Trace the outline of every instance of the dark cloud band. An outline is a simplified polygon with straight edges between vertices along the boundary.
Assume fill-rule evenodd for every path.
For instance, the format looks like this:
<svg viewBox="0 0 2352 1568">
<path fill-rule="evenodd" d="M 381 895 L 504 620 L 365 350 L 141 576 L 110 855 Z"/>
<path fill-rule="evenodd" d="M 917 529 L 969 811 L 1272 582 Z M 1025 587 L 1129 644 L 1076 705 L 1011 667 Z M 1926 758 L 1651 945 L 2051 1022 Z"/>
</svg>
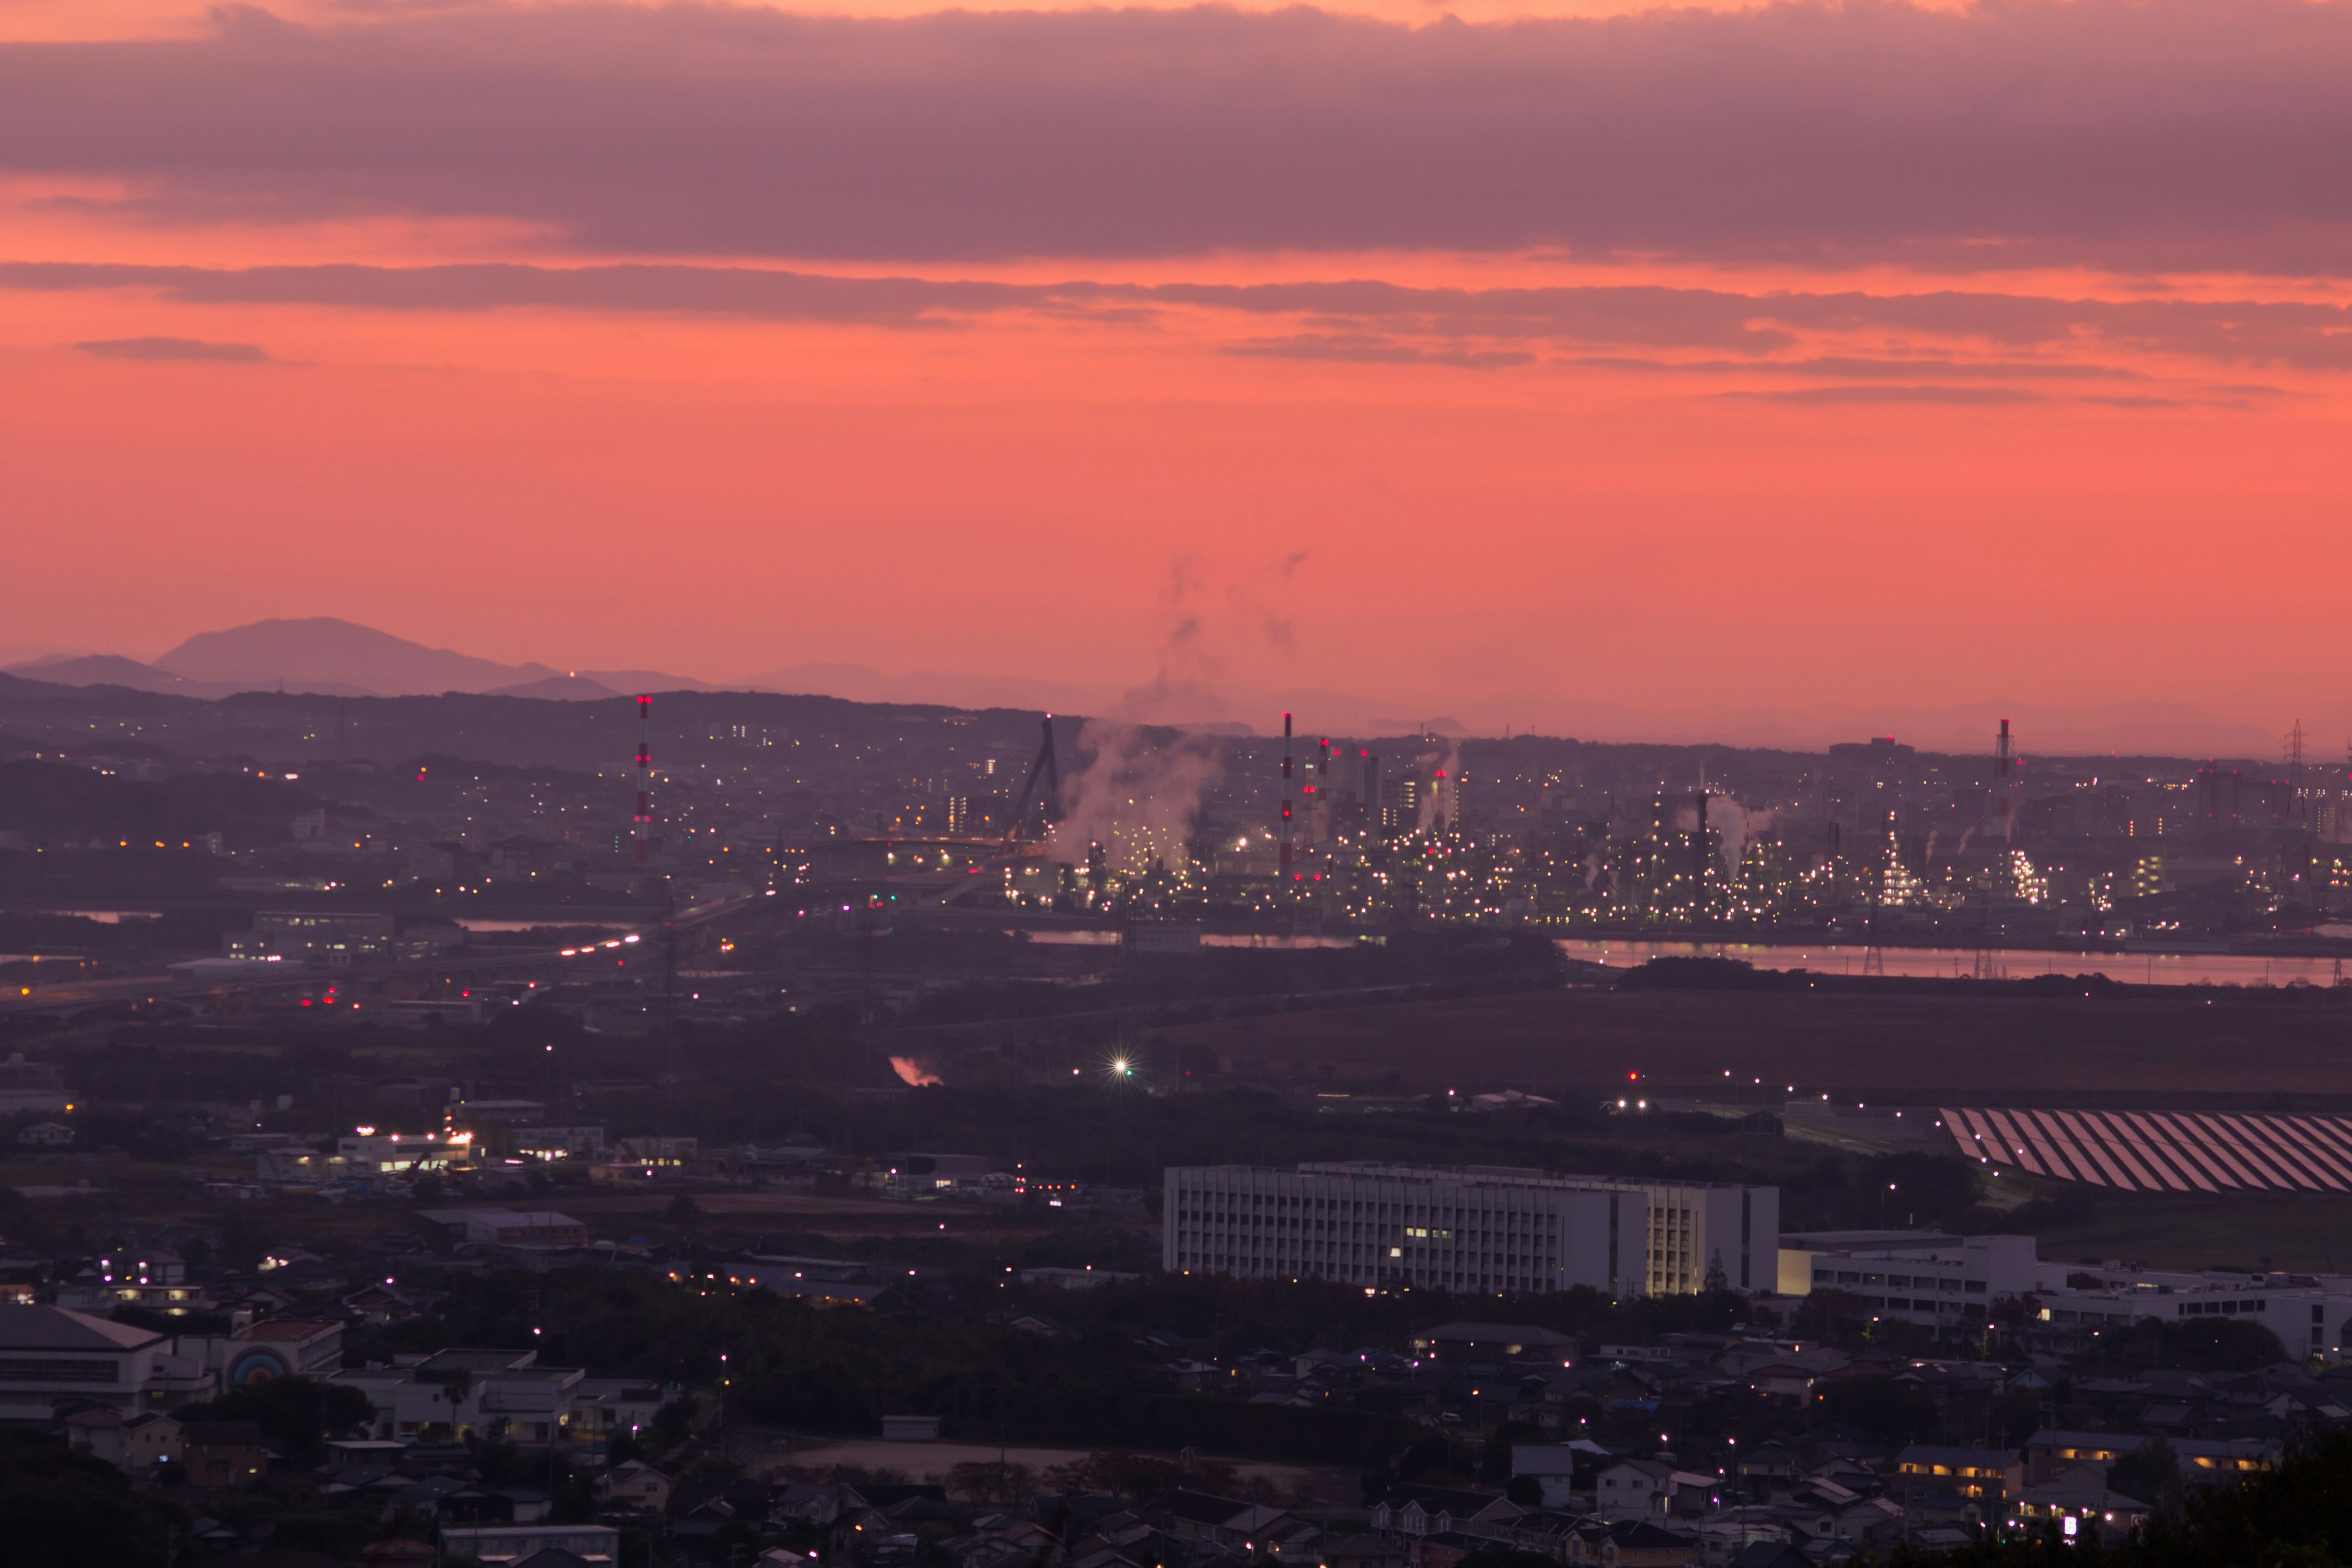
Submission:
<svg viewBox="0 0 2352 1568">
<path fill-rule="evenodd" d="M 1865 3 L 1414 29 L 1301 10 L 964 14 L 873 22 L 704 6 L 473 7 L 310 29 L 232 7 L 213 37 L 185 41 L 0 47 L 0 168 L 132 181 L 148 216 L 184 220 L 389 212 L 543 223 L 583 251 L 904 260 L 1181 255 L 1218 250 L 1522 249 L 1836 265 L 1890 260 L 1959 270 L 2019 264 L 2346 275 L 2352 266 L 2352 7 L 2296 0 L 2033 0 L 1937 14 Z"/>
</svg>

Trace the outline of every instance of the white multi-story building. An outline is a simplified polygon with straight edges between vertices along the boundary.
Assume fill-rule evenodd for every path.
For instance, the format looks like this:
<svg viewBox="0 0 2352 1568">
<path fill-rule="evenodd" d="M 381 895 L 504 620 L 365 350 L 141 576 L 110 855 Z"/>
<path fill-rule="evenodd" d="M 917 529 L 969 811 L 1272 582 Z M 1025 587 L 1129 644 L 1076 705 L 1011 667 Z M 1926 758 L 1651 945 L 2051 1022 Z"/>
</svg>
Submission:
<svg viewBox="0 0 2352 1568">
<path fill-rule="evenodd" d="M 1719 1268 L 1723 1285 L 1738 1289 L 1768 1289 L 1773 1281 L 1778 1235 L 1778 1189 L 1629 1182 L 1496 1167 L 1439 1168 L 1370 1163 L 1339 1163 L 1276 1170 L 1239 1166 L 1172 1167 L 1165 1173 L 1163 1267 L 1173 1272 L 1210 1272 L 1246 1278 L 1323 1278 L 1370 1287 L 1401 1284 L 1468 1291 L 1559 1290 L 1584 1286 L 1619 1296 L 1697 1291 Z"/>
<path fill-rule="evenodd" d="M 523 1444 L 545 1443 L 563 1436 L 570 1428 L 583 1373 L 580 1368 L 541 1366 L 532 1351 L 455 1348 L 442 1351 L 412 1366 L 342 1371 L 330 1380 L 362 1391 L 374 1408 L 371 1435 L 381 1439 L 406 1439 L 441 1429 L 461 1439 L 471 1433 L 504 1436 Z"/>
</svg>

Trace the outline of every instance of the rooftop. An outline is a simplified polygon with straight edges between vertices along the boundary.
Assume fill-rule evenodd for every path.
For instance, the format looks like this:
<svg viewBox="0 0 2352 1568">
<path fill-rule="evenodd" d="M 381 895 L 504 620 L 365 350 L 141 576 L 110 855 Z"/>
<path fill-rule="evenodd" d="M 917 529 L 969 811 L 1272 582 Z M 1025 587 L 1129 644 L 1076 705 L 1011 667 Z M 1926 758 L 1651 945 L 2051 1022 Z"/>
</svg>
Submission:
<svg viewBox="0 0 2352 1568">
<path fill-rule="evenodd" d="M 166 1336 L 63 1308 L 29 1305 L 0 1307 L 0 1351 L 86 1351 L 125 1352 L 156 1343 Z"/>
</svg>

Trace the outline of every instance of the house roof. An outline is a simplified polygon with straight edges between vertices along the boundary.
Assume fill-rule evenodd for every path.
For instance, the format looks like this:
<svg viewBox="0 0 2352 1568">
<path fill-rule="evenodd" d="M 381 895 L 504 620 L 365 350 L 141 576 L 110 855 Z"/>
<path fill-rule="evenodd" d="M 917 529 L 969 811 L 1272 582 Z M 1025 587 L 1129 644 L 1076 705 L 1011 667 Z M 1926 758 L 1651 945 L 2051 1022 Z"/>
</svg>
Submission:
<svg viewBox="0 0 2352 1568">
<path fill-rule="evenodd" d="M 1416 1502 L 1423 1504 L 1425 1510 L 1441 1509 L 1475 1510 L 1486 1505 L 1500 1494 L 1459 1489 L 1402 1482 L 1391 1487 L 1378 1500 L 1379 1504 L 1400 1510 Z"/>
<path fill-rule="evenodd" d="M 614 1477 L 651 1477 L 664 1480 L 669 1479 L 665 1473 L 641 1460 L 632 1459 L 614 1467 L 610 1473 Z"/>
<path fill-rule="evenodd" d="M 253 1322 L 233 1336 L 239 1341 L 266 1342 L 310 1341 L 337 1331 L 342 1326 L 340 1322 L 301 1319 L 279 1318 Z"/>
<path fill-rule="evenodd" d="M 1252 1505 L 1245 1501 L 1223 1498 L 1178 1488 L 1160 1495 L 1146 1505 L 1148 1511 L 1164 1513 L 1198 1523 L 1223 1526 L 1251 1510 Z"/>
<path fill-rule="evenodd" d="M 1690 1545 L 1689 1538 L 1668 1531 L 1647 1521 L 1616 1521 L 1608 1526 L 1607 1532 L 1621 1547 L 1653 1549 Z"/>
<path fill-rule="evenodd" d="M 163 1334 L 68 1310 L 45 1306 L 20 1306 L 0 1312 L 0 1351 L 75 1351 L 122 1352 L 137 1350 L 163 1340 Z"/>
<path fill-rule="evenodd" d="M 551 1546 L 542 1548 L 515 1562 L 509 1568 L 592 1568 L 588 1560 L 570 1552 Z"/>
</svg>

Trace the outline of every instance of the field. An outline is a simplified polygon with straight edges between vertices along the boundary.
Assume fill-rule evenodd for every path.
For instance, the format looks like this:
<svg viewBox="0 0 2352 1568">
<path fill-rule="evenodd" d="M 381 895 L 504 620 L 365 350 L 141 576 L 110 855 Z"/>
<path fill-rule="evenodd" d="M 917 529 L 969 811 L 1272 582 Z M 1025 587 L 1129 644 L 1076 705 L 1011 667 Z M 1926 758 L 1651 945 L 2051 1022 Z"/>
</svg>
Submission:
<svg viewBox="0 0 2352 1568">
<path fill-rule="evenodd" d="M 2097 1199 L 2095 1218 L 2041 1228 L 2041 1252 L 2045 1258 L 2071 1260 L 2120 1259 L 2158 1267 L 2194 1268 L 2222 1266 L 2315 1272 L 2352 1272 L 2352 1199 L 2260 1193 L 2188 1197 L 2102 1194 Z"/>
<path fill-rule="evenodd" d="M 1243 1079 L 1345 1089 L 1584 1090 L 1636 1084 L 1643 1091 L 1779 1100 L 1794 1093 L 1925 1104 L 2262 1104 L 2289 1094 L 2306 1103 L 2352 1102 L 2352 1007 L 2318 997 L 2298 1005 L 2273 994 L 2214 999 L 1958 996 L 1916 994 L 1658 992 L 1577 989 L 1253 1017 L 1168 1030 L 1189 1061 Z"/>
</svg>

